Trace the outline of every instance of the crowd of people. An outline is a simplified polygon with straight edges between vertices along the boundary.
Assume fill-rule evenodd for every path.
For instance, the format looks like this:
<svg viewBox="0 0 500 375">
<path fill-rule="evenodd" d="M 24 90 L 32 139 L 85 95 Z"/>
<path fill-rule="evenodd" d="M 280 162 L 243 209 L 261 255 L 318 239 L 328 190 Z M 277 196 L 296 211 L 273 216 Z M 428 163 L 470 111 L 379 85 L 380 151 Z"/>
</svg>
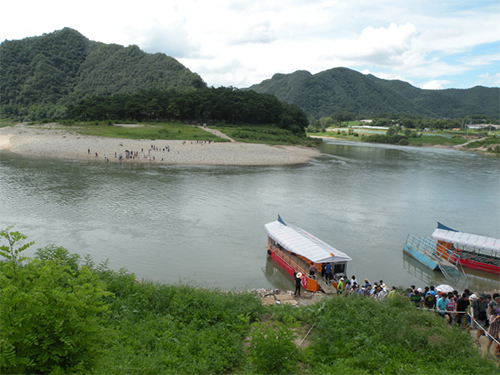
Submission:
<svg viewBox="0 0 500 375">
<path fill-rule="evenodd" d="M 451 326 L 457 325 L 461 330 L 476 330 L 475 343 L 480 346 L 479 338 L 484 335 L 488 338 L 486 352 L 489 353 L 492 342 L 496 343 L 495 355 L 500 357 L 500 293 L 487 294 L 483 292 L 473 293 L 468 289 L 465 289 L 463 293 L 459 294 L 456 290 L 450 291 L 435 291 L 433 286 L 427 287 L 423 291 L 419 288 L 417 289 L 412 285 L 408 291 L 408 297 L 417 307 L 435 311 L 448 322 Z"/>
<path fill-rule="evenodd" d="M 328 264 L 322 268 L 320 276 L 324 282 L 336 285 L 336 295 L 361 295 L 379 300 L 383 300 L 397 294 L 403 295 L 411 301 L 415 307 L 438 313 L 451 326 L 456 326 L 468 332 L 476 329 L 475 342 L 480 347 L 480 336 L 488 337 L 486 353 L 490 353 L 491 345 L 495 343 L 495 355 L 500 358 L 500 293 L 487 294 L 483 292 L 474 293 L 467 289 L 461 294 L 454 290 L 437 290 L 433 285 L 423 288 L 416 288 L 413 284 L 403 293 L 394 286 L 390 288 L 381 280 L 372 284 L 368 279 L 364 279 L 363 283 L 359 283 L 354 275 L 349 279 L 346 275 L 336 278 Z M 300 295 L 301 273 L 297 272 L 294 274 L 295 284 L 295 295 Z M 316 279 L 316 267 L 311 263 L 310 276 Z"/>
<path fill-rule="evenodd" d="M 114 152 L 114 157 L 120 160 L 127 159 L 146 159 L 149 161 L 155 161 L 157 156 L 161 156 L 161 160 L 163 162 L 165 153 L 170 153 L 171 149 L 169 145 L 166 145 L 162 147 L 159 147 L 153 144 L 148 148 L 145 152 L 143 147 L 140 151 L 129 150 L 125 150 L 124 153 L 120 153 Z M 203 145 L 212 143 L 212 141 L 200 140 L 195 141 L 190 141 L 190 144 L 196 144 Z M 153 151 L 162 151 L 164 154 L 156 155 L 154 154 Z M 87 153 L 90 155 L 92 150 L 88 147 Z M 110 161 L 106 154 L 103 158 L 107 161 Z M 95 158 L 98 158 L 99 156 L 98 152 L 95 152 Z M 188 141 L 183 141 L 182 145 L 188 144 Z M 177 150 L 177 155 L 181 152 Z"/>
</svg>

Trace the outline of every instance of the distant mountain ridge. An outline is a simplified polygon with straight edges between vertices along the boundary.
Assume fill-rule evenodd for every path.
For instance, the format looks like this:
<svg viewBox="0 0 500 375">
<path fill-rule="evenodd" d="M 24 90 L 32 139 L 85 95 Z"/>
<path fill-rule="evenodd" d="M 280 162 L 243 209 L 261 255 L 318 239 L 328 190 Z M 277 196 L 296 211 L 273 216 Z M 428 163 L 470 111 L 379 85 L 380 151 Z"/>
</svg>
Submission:
<svg viewBox="0 0 500 375">
<path fill-rule="evenodd" d="M 77 31 L 69 28 L 65 28 L 49 34 L 18 40 L 5 41 L 0 44 L 0 104 L 24 106 L 37 105 L 64 105 L 75 102 L 87 96 L 106 95 L 121 93 L 130 94 L 146 88 L 189 90 L 207 86 L 198 74 L 192 72 L 173 58 L 161 53 L 149 54 L 142 51 L 136 46 L 126 47 L 114 44 L 106 44 L 89 40 Z"/>
<path fill-rule="evenodd" d="M 197 73 L 192 72 L 175 59 L 162 53 L 148 54 L 134 45 L 128 47 L 91 41 L 77 31 L 68 27 L 48 34 L 17 40 L 6 40 L 0 44 L 0 115 L 4 117 L 41 119 L 46 118 L 64 118 L 67 105 L 77 103 L 82 99 L 94 96 L 107 96 L 115 94 L 133 94 L 143 89 L 190 91 L 208 86 Z M 500 111 L 500 88 L 476 87 L 469 89 L 423 90 L 403 81 L 382 79 L 346 68 L 335 68 L 314 74 L 301 70 L 288 74 L 276 74 L 271 78 L 249 87 L 256 92 L 275 95 L 279 100 L 298 105 L 304 112 L 317 118 L 329 116 L 338 111 L 352 112 L 359 116 L 369 117 L 383 113 L 439 118 L 457 118 L 472 115 L 481 115 L 498 118 Z"/>
<path fill-rule="evenodd" d="M 270 79 L 265 80 L 247 88 L 262 93 L 273 94 L 283 101 L 296 104 L 308 114 L 317 118 L 330 116 L 333 112 L 342 111 L 352 112 L 360 116 L 371 117 L 381 113 L 394 114 L 402 114 L 425 117 L 440 118 L 457 118 L 472 115 L 482 115 L 497 118 L 500 112 L 500 89 L 477 86 L 469 89 L 426 90 L 417 88 L 406 82 L 395 80 L 384 80 L 371 75 L 366 75 L 347 68 L 334 68 L 314 74 L 301 70 L 288 74 L 276 74 Z"/>
</svg>

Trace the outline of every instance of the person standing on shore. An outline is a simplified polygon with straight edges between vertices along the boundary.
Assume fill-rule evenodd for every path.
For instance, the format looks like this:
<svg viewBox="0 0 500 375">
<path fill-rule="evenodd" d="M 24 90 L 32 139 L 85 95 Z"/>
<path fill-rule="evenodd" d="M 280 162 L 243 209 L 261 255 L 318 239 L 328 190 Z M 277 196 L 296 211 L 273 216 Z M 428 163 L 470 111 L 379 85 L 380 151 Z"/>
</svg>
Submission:
<svg viewBox="0 0 500 375">
<path fill-rule="evenodd" d="M 489 353 L 490 347 L 494 340 L 499 340 L 500 326 L 500 293 L 494 293 L 492 297 L 493 297 L 488 306 L 489 322 L 488 335 L 488 339 L 489 339 L 487 344 L 486 353 Z"/>
<path fill-rule="evenodd" d="M 438 314 L 442 317 L 444 318 L 445 316 L 446 308 L 449 302 L 449 301 L 445 292 L 442 292 L 441 297 L 437 300 L 436 305 Z"/>
<path fill-rule="evenodd" d="M 300 296 L 301 286 L 301 281 L 302 273 L 296 271 L 294 272 L 295 290 L 294 295 L 296 296 Z"/>
<path fill-rule="evenodd" d="M 461 296 L 461 297 L 457 299 L 455 306 L 455 310 L 454 323 L 458 324 L 459 328 L 463 331 L 465 321 L 464 320 L 465 315 L 467 308 L 469 305 L 469 299 L 468 294 L 464 292 Z"/>
<path fill-rule="evenodd" d="M 487 318 L 487 312 L 488 304 L 486 301 L 486 296 L 484 292 L 480 292 L 475 300 L 471 303 L 472 313 L 472 323 L 471 325 L 472 329 L 477 329 L 476 337 L 475 341 L 476 345 L 479 345 L 479 339 L 484 333 L 483 327 L 485 327 Z"/>
</svg>

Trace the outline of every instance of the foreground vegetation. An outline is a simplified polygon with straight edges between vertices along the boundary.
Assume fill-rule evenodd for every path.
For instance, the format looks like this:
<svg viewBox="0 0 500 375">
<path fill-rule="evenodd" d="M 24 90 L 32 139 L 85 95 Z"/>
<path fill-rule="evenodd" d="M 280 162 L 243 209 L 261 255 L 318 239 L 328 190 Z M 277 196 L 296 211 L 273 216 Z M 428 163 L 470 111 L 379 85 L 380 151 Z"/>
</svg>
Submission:
<svg viewBox="0 0 500 375">
<path fill-rule="evenodd" d="M 20 253 L 34 243 L 24 243 L 27 237 L 9 227 L 0 233 L 0 238 L 9 244 L 0 246 L 0 254 L 4 258 L 0 265 L 1 305 L 0 372 L 12 374 L 65 374 L 74 373 L 99 374 L 394 374 L 493 374 L 496 370 L 494 362 L 481 357 L 468 335 L 448 326 L 438 316 L 412 308 L 410 302 L 400 296 L 381 302 L 362 297 L 325 298 L 311 306 L 295 308 L 288 305 L 263 306 L 253 294 L 210 290 L 184 285 L 165 285 L 149 282 L 137 282 L 134 275 L 126 270 L 112 271 L 104 264 L 95 265 L 89 257 L 83 259 L 61 247 L 50 246 L 37 250 L 35 258 L 23 258 Z"/>
</svg>

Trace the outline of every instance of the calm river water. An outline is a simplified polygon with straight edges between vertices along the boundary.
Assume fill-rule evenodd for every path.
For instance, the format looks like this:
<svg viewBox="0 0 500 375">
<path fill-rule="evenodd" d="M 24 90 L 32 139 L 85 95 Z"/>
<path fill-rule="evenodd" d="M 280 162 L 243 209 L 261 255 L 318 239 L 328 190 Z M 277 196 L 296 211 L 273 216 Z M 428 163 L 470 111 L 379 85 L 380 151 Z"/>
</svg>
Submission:
<svg viewBox="0 0 500 375">
<path fill-rule="evenodd" d="M 407 234 L 431 235 L 438 221 L 461 231 L 500 238 L 500 159 L 473 153 L 431 148 L 419 148 L 326 141 L 321 147 L 323 155 L 307 164 L 287 166 L 250 167 L 170 166 L 122 164 L 33 158 L 4 152 L 0 154 L 0 225 L 2 229 L 10 224 L 36 242 L 35 249 L 54 243 L 80 255 L 90 254 L 97 263 L 108 259 L 112 269 L 125 268 L 142 278 L 168 283 L 187 283 L 229 290 L 268 287 L 292 289 L 292 282 L 265 255 L 266 236 L 263 225 L 281 215 L 284 220 L 303 228 L 352 257 L 347 274 L 374 281 L 382 279 L 389 285 L 424 285 L 446 283 L 440 273 L 429 271 L 401 253 Z M 467 282 L 456 281 L 456 288 L 489 289 L 500 286 L 498 277 L 476 272 Z"/>
</svg>

